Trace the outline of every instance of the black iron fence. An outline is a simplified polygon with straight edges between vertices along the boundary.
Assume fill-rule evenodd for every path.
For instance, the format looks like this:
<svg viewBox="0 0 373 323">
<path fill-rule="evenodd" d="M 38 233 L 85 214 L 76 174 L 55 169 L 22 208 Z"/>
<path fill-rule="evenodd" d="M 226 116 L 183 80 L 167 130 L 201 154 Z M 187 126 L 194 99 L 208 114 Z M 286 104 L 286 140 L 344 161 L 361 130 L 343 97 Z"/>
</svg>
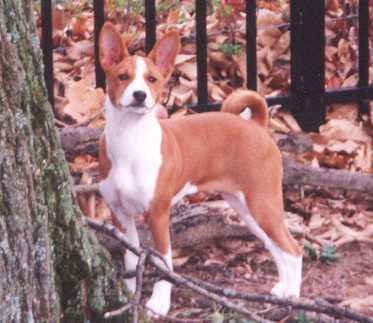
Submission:
<svg viewBox="0 0 373 323">
<path fill-rule="evenodd" d="M 290 90 L 288 94 L 274 97 L 266 97 L 269 105 L 281 104 L 291 109 L 293 114 L 300 123 L 304 130 L 316 130 L 325 118 L 326 105 L 339 102 L 358 102 L 362 113 L 367 108 L 366 100 L 373 99 L 373 87 L 369 87 L 369 0 L 358 0 L 358 83 L 356 87 L 329 90 L 325 90 L 325 0 L 290 0 L 290 31 L 291 43 L 290 47 L 291 57 L 290 63 L 291 75 Z M 220 109 L 220 103 L 208 103 L 207 72 L 207 35 L 206 28 L 207 0 L 195 0 L 196 12 L 197 78 L 197 86 L 198 104 L 192 108 L 198 112 L 216 110 Z M 52 15 L 51 0 L 42 0 L 42 47 L 44 54 L 45 76 L 50 101 L 53 103 Z M 100 29 L 104 22 L 104 0 L 94 0 L 95 40 L 96 74 L 96 83 L 98 87 L 105 87 L 105 77 L 98 63 L 98 37 Z M 156 41 L 156 11 L 155 0 L 145 0 L 145 9 L 146 51 L 150 50 Z M 256 48 L 257 29 L 256 22 L 256 0 L 246 0 L 246 48 Z M 248 50 L 246 54 L 247 68 L 247 88 L 256 89 L 257 83 L 257 62 L 256 51 Z"/>
</svg>

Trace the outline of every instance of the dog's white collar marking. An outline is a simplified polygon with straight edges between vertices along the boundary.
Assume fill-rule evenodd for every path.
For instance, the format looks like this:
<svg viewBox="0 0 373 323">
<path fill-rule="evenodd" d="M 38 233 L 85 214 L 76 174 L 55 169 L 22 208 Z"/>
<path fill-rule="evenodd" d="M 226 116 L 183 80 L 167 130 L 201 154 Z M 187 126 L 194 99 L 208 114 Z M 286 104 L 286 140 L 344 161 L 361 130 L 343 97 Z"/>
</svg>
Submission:
<svg viewBox="0 0 373 323">
<path fill-rule="evenodd" d="M 112 167 L 108 176 L 100 185 L 101 192 L 114 213 L 119 217 L 123 215 L 129 216 L 141 213 L 148 210 L 150 202 L 153 198 L 162 161 L 161 149 L 162 133 L 160 125 L 154 113 L 153 112 L 142 115 L 126 112 L 125 109 L 119 110 L 114 107 L 108 98 L 105 107 L 106 111 L 107 123 L 105 130 L 108 156 L 112 163 Z"/>
<path fill-rule="evenodd" d="M 144 102 L 145 109 L 150 109 L 154 107 L 155 103 L 155 98 L 154 98 L 150 89 L 144 77 L 145 73 L 146 73 L 148 68 L 145 61 L 142 57 L 138 57 L 136 61 L 136 66 L 135 77 L 132 82 L 128 85 L 119 101 L 120 104 L 124 109 L 128 108 L 132 110 L 133 109 L 135 113 L 139 108 L 130 106 L 134 103 L 133 93 L 136 91 L 142 91 L 146 93 L 146 98 Z"/>
</svg>

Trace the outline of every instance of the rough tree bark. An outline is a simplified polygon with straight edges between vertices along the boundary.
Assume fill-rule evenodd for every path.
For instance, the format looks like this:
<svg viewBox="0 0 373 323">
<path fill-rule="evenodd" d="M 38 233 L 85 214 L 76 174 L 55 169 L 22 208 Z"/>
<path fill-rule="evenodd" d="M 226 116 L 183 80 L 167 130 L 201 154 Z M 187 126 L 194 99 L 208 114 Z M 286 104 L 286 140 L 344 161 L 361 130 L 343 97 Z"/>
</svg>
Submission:
<svg viewBox="0 0 373 323">
<path fill-rule="evenodd" d="M 89 232 L 74 204 L 68 170 L 53 121 L 52 113 L 46 97 L 41 68 L 42 63 L 38 40 L 35 33 L 31 7 L 34 1 L 21 0 L 0 0 L 0 263 L 0 322 L 102 322 L 102 313 L 117 306 L 127 300 L 108 253 L 101 248 L 93 234 Z"/>
</svg>

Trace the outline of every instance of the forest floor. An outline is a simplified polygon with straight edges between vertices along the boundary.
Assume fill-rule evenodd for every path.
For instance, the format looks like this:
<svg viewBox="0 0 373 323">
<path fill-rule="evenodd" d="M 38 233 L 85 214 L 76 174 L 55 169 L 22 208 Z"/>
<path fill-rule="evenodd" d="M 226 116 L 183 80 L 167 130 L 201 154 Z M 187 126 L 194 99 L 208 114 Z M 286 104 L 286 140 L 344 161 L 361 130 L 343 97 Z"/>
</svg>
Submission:
<svg viewBox="0 0 373 323">
<path fill-rule="evenodd" d="M 290 226 L 300 232 L 298 237 L 305 249 L 302 296 L 312 298 L 320 298 L 373 316 L 373 199 L 369 192 L 352 193 L 318 188 L 301 188 L 285 187 L 285 204 Z M 104 90 L 95 86 L 93 34 L 93 11 L 90 1 L 61 1 L 53 8 L 53 27 L 56 125 L 62 130 L 82 125 L 92 128 L 101 128 L 106 124 L 103 114 Z M 273 261 L 261 242 L 233 239 L 216 241 L 207 245 L 174 251 L 175 270 L 179 273 L 196 277 L 207 282 L 251 293 L 268 293 L 276 281 L 277 273 Z M 302 164 L 322 168 L 340 169 L 363 174 L 373 174 L 373 107 L 361 117 L 357 103 L 328 105 L 326 120 L 317 133 L 306 134 L 311 140 L 310 150 L 304 153 L 293 153 L 290 158 Z M 246 49 L 245 33 L 244 0 L 209 1 L 208 34 L 208 76 L 209 102 L 220 102 L 235 88 L 244 86 L 246 74 Z M 289 4 L 288 0 L 268 1 L 257 1 L 257 36 L 258 90 L 263 96 L 274 96 L 287 93 L 290 87 L 290 55 Z M 197 103 L 195 20 L 194 0 L 172 1 L 157 1 L 157 38 L 171 28 L 179 29 L 183 43 L 182 52 L 178 56 L 174 74 L 165 91 L 163 104 L 179 111 L 170 117 L 186 115 L 185 105 Z M 357 0 L 327 0 L 326 7 L 325 87 L 331 89 L 353 86 L 358 82 Z M 174 286 L 170 316 L 173 322 L 247 322 L 217 305 L 180 287 Z M 106 19 L 116 24 L 131 52 L 144 52 L 144 22 L 142 2 L 133 0 L 128 7 L 126 1 L 105 0 Z M 97 157 L 86 153 L 67 160 L 77 184 L 90 184 L 97 179 Z M 290 313 L 271 305 L 250 304 L 254 312 L 277 321 L 310 322 L 331 320 L 296 310 Z M 303 134 L 301 128 L 289 111 L 272 107 L 269 131 L 274 135 Z M 110 212 L 99 196 L 91 195 L 79 196 L 81 208 L 87 216 L 103 219 L 110 218 Z M 154 275 L 148 269 L 145 281 L 145 297 L 150 295 Z M 373 44 L 373 28 L 371 23 L 369 43 Z M 373 78 L 373 60 L 370 64 L 370 82 Z M 41 20 L 38 14 L 37 27 L 41 34 Z M 41 10 L 34 1 L 36 13 Z M 373 20 L 372 8 L 369 19 Z"/>
</svg>

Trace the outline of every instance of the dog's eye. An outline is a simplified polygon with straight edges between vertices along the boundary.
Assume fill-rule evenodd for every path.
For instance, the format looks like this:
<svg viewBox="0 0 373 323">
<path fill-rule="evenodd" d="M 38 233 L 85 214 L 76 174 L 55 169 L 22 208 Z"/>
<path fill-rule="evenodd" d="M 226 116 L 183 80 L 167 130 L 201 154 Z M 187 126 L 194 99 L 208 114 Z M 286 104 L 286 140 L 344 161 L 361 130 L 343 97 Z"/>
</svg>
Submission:
<svg viewBox="0 0 373 323">
<path fill-rule="evenodd" d="M 152 83 L 155 83 L 157 80 L 158 79 L 153 76 L 151 74 L 148 78 L 148 81 Z"/>
<path fill-rule="evenodd" d="M 120 80 L 125 81 L 129 79 L 129 78 L 128 74 L 124 73 L 125 74 L 120 74 L 118 77 Z"/>
</svg>

